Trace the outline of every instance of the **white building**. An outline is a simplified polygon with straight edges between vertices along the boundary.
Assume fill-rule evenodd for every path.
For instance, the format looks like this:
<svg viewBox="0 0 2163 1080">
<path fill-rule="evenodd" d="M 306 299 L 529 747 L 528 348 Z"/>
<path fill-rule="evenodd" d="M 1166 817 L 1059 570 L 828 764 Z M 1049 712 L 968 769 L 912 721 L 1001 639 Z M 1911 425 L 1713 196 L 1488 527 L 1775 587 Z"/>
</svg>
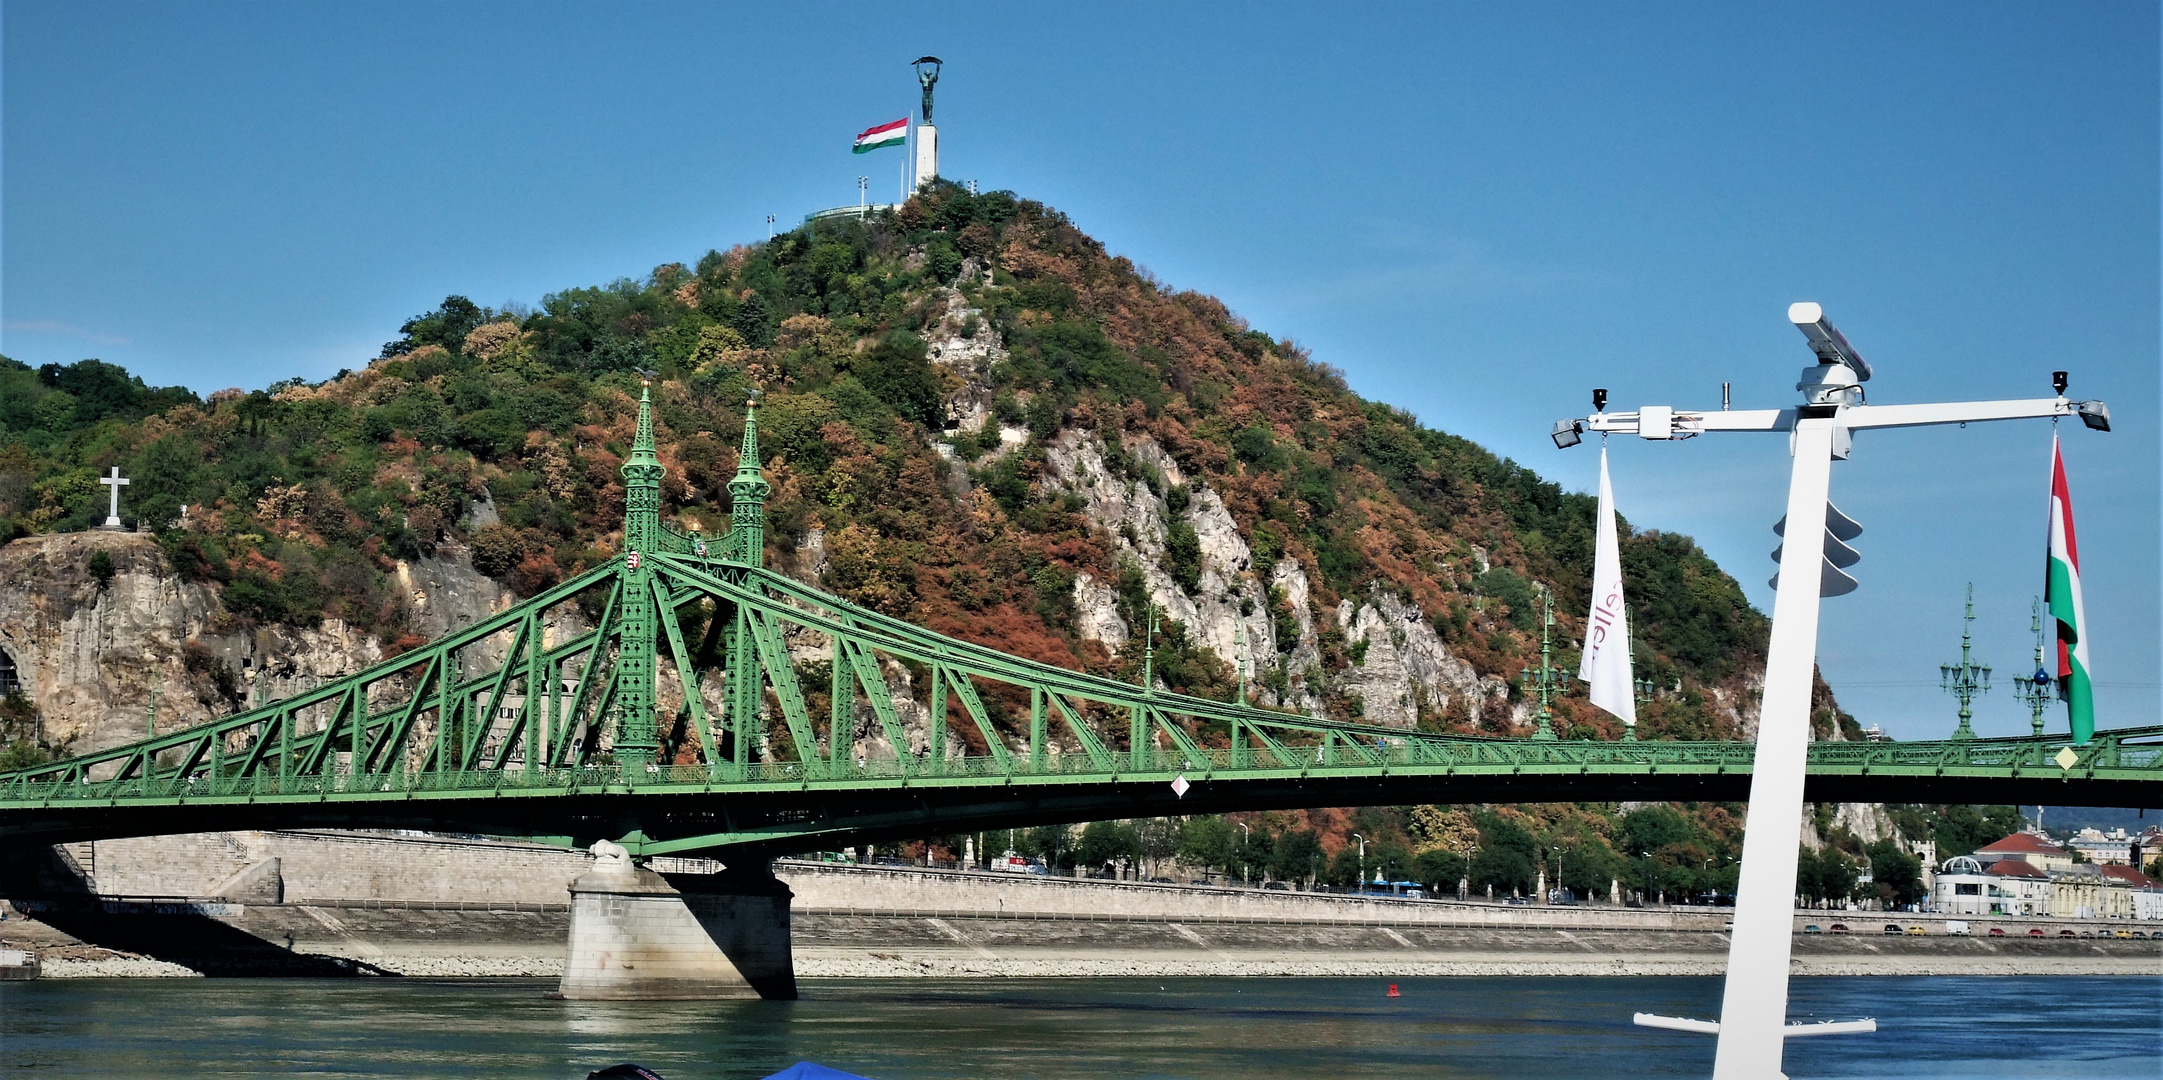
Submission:
<svg viewBox="0 0 2163 1080">
<path fill-rule="evenodd" d="M 2084 856 L 2089 863 L 2130 865 L 2137 838 L 2129 834 L 2122 827 L 2112 829 L 2108 834 L 2091 827 L 2082 829 L 2067 842 L 2066 846 Z"/>
<path fill-rule="evenodd" d="M 2045 872 L 2020 859 L 2004 859 L 1987 869 L 1974 857 L 1960 856 L 1946 861 L 1937 871 L 1932 890 L 1932 909 L 1941 914 L 1982 916 L 1991 915 L 2014 916 L 2048 915 L 2051 908 L 2051 879 Z"/>
</svg>

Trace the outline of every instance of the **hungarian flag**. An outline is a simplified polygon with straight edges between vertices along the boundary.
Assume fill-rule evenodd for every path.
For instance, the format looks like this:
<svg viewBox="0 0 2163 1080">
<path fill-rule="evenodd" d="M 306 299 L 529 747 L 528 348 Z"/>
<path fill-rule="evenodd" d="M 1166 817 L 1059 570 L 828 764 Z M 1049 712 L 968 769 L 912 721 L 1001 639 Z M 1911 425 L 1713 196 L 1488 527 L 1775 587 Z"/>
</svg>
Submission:
<svg viewBox="0 0 2163 1080">
<path fill-rule="evenodd" d="M 862 132 L 855 140 L 853 152 L 859 154 L 890 145 L 903 145 L 907 137 L 908 119 L 904 118 L 872 127 Z"/>
<path fill-rule="evenodd" d="M 2080 580 L 2076 539 L 2067 480 L 2057 440 L 2054 434 L 2049 533 L 2045 599 L 2057 628 L 2059 692 L 2066 702 L 2073 741 L 2085 745 L 2093 737 L 2094 721 L 2089 645 Z"/>
</svg>

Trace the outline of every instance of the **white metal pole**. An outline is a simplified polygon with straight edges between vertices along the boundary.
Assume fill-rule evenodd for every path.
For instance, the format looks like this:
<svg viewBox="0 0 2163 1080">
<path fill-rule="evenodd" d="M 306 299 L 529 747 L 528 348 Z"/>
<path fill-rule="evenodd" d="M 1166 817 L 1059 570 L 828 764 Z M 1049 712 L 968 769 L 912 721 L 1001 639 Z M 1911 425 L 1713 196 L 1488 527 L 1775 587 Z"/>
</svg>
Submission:
<svg viewBox="0 0 2163 1080">
<path fill-rule="evenodd" d="M 1797 868 L 1809 727 L 1809 709 L 1820 608 L 1824 532 L 1835 421 L 1827 417 L 1796 422 L 1793 469 L 1751 782 L 1743 852 L 1714 1069 L 1714 1080 L 1761 1080 L 1779 1076 L 1785 1031 L 1794 880 Z"/>
</svg>

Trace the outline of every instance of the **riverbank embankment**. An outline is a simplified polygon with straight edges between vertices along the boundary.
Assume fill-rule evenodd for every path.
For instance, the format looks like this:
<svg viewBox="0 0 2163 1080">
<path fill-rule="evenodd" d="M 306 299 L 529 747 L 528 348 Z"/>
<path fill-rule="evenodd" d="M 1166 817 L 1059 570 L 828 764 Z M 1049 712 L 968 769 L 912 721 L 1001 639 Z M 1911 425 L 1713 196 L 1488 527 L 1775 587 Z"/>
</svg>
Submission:
<svg viewBox="0 0 2163 1080">
<path fill-rule="evenodd" d="M 1725 969 L 1727 911 L 1701 908 L 1553 907 L 1404 899 L 784 861 L 774 871 L 794 891 L 791 934 L 799 977 L 1642 975 L 1709 975 Z M 233 975 L 550 976 L 562 973 L 569 920 L 566 883 L 588 865 L 585 854 L 541 845 L 372 834 L 272 833 L 101 843 L 48 865 L 43 889 L 14 896 L 0 943 L 39 950 L 47 977 Z M 1794 970 L 1803 975 L 2163 974 L 2163 940 L 2115 940 L 2116 925 L 2093 920 L 1969 920 L 1970 935 L 1948 934 L 1944 917 L 1856 912 L 1797 912 Z M 663 872 L 711 872 L 704 860 L 656 860 Z M 1880 933 L 1887 921 L 1925 928 L 1922 935 Z M 1839 922 L 1852 933 L 1803 933 Z M 2060 937 L 2064 928 L 2106 936 Z"/>
</svg>

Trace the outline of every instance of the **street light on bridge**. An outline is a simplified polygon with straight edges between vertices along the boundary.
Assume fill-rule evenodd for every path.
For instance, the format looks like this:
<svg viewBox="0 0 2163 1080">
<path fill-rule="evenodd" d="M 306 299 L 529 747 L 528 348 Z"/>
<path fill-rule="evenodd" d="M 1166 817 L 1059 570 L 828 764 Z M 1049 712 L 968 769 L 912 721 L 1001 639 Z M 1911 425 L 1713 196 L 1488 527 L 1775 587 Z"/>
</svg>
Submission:
<svg viewBox="0 0 2163 1080">
<path fill-rule="evenodd" d="M 1971 656 L 1973 611 L 1973 585 L 1970 581 L 1967 588 L 1962 641 L 1962 654 L 1959 664 L 1941 664 L 1941 687 L 1959 701 L 1958 725 L 1952 739 L 1973 739 L 1975 735 L 1971 725 L 1971 704 L 1974 699 L 1988 692 L 1992 670 L 1991 665 L 1974 663 Z"/>
</svg>

